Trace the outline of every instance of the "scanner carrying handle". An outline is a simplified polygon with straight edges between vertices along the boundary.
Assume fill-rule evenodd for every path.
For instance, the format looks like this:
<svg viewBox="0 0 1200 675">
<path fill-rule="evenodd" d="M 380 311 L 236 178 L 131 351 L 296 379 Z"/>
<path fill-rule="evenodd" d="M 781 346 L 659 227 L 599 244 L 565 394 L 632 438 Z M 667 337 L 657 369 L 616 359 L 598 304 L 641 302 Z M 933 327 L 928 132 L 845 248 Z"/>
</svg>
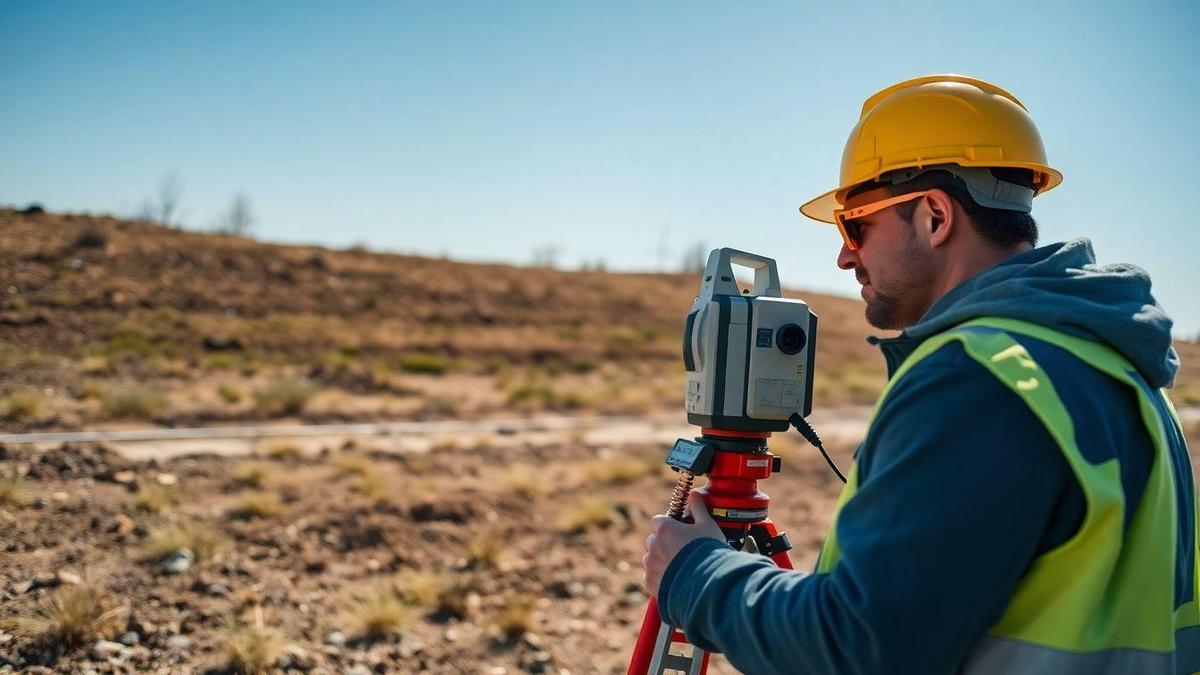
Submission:
<svg viewBox="0 0 1200 675">
<path fill-rule="evenodd" d="M 728 295 L 740 295 L 732 269 L 733 264 L 748 267 L 754 270 L 754 287 L 752 292 L 753 296 L 783 297 L 775 259 L 726 247 L 711 251 L 706 265 L 701 292 L 701 296 Z"/>
</svg>

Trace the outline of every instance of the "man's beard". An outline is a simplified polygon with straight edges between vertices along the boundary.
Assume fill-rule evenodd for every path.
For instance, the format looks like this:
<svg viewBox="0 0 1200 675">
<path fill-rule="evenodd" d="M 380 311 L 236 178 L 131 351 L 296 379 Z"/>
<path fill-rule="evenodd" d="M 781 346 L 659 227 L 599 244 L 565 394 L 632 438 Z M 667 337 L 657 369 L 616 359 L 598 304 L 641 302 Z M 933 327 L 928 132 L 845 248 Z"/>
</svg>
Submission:
<svg viewBox="0 0 1200 675">
<path fill-rule="evenodd" d="M 901 303 L 897 298 L 883 294 L 875 287 L 873 301 L 868 303 L 865 310 L 865 316 L 868 323 L 873 327 L 884 330 L 900 330 L 906 327 L 907 323 L 902 320 L 900 315 L 902 310 Z"/>
</svg>

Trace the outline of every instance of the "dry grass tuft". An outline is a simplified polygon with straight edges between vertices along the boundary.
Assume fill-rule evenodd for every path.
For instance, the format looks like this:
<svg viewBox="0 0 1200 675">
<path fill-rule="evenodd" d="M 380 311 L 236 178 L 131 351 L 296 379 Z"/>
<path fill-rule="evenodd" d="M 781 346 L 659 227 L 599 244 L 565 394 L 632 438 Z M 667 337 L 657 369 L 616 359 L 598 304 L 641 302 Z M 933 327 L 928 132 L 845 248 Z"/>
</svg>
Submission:
<svg viewBox="0 0 1200 675">
<path fill-rule="evenodd" d="M 467 563 L 471 569 L 482 570 L 493 570 L 498 568 L 505 551 L 504 540 L 496 535 L 484 534 L 474 539 L 468 546 Z"/>
<path fill-rule="evenodd" d="M 231 385 L 226 383 L 223 383 L 218 386 L 217 391 L 218 396 L 224 401 L 229 404 L 235 404 L 239 402 L 243 399 L 243 395 L 241 391 Z"/>
<path fill-rule="evenodd" d="M 101 394 L 101 401 L 104 409 L 110 417 L 121 419 L 151 419 L 158 416 L 164 410 L 166 403 L 161 394 L 150 388 L 139 384 L 107 389 Z"/>
<path fill-rule="evenodd" d="M 19 421 L 33 421 L 40 417 L 45 405 L 45 397 L 36 390 L 30 389 L 13 393 L 6 399 L 5 412 L 8 419 Z"/>
<path fill-rule="evenodd" d="M 510 596 L 505 599 L 504 604 L 495 617 L 495 624 L 508 640 L 516 640 L 529 631 L 533 623 L 533 610 L 534 604 L 533 599 L 526 596 Z"/>
<path fill-rule="evenodd" d="M 149 532 L 144 549 L 145 556 L 148 560 L 157 561 L 163 560 L 180 549 L 186 548 L 192 551 L 198 561 L 206 560 L 229 547 L 232 541 L 215 526 L 204 522 L 195 521 L 152 528 Z"/>
<path fill-rule="evenodd" d="M 463 619 L 469 618 L 470 612 L 467 597 L 471 589 L 465 579 L 431 572 L 415 571 L 404 573 L 397 577 L 398 596 L 409 603 L 424 607 L 439 615 Z"/>
<path fill-rule="evenodd" d="M 303 453 L 300 447 L 296 443 L 288 441 L 276 441 L 267 446 L 264 453 L 268 458 L 278 461 L 297 461 L 303 457 Z"/>
<path fill-rule="evenodd" d="M 318 390 L 318 386 L 310 380 L 303 378 L 280 378 L 273 381 L 254 392 L 254 398 L 259 409 L 266 413 L 274 415 L 292 415 L 300 413 Z"/>
<path fill-rule="evenodd" d="M 105 590 L 89 583 L 79 585 L 64 586 L 39 602 L 31 616 L 17 618 L 7 622 L 12 630 L 47 647 L 65 650 L 86 644 L 98 638 L 110 637 L 122 627 L 126 608 L 118 606 L 114 597 Z"/>
<path fill-rule="evenodd" d="M 269 463 L 254 461 L 241 462 L 234 466 L 231 472 L 234 486 L 242 488 L 262 488 L 267 484 L 275 469 Z"/>
<path fill-rule="evenodd" d="M 412 607 L 406 605 L 392 588 L 384 586 L 378 586 L 366 596 L 355 601 L 349 606 L 349 613 L 358 634 L 365 639 L 375 641 L 387 638 L 395 634 L 412 618 L 413 612 Z"/>
<path fill-rule="evenodd" d="M 585 480 L 606 485 L 623 485 L 628 484 L 642 477 L 657 472 L 647 467 L 645 462 L 634 458 L 619 458 L 607 460 L 595 460 L 584 465 L 582 471 Z"/>
<path fill-rule="evenodd" d="M 347 454 L 343 454 L 334 459 L 333 464 L 339 476 L 365 476 L 372 472 L 372 463 L 367 459 L 359 455 Z"/>
<path fill-rule="evenodd" d="M 386 502 L 390 500 L 392 492 L 386 482 L 377 474 L 367 474 L 361 476 L 359 483 L 354 489 L 359 493 L 376 503 Z"/>
<path fill-rule="evenodd" d="M 540 476 L 535 468 L 525 464 L 513 464 L 507 471 L 503 480 L 514 493 L 526 499 L 530 499 L 546 495 L 550 492 L 550 487 L 547 481 Z"/>
<path fill-rule="evenodd" d="M 224 654 L 225 666 L 228 671 L 242 675 L 258 675 L 269 672 L 273 669 L 285 646 L 285 640 L 278 630 L 257 625 L 236 628 L 229 632 L 222 641 L 221 650 Z"/>
<path fill-rule="evenodd" d="M 0 508 L 22 509 L 32 505 L 36 501 L 33 490 L 25 478 L 18 476 L 11 476 L 0 479 Z"/>
<path fill-rule="evenodd" d="M 162 485 L 157 483 L 142 484 L 138 491 L 130 501 L 128 505 L 128 511 L 152 514 L 158 514 L 179 503 L 180 497 L 178 489 L 173 486 Z"/>
<path fill-rule="evenodd" d="M 565 510 L 560 521 L 560 526 L 565 532 L 574 534 L 607 527 L 614 522 L 614 511 L 612 503 L 602 497 L 594 496 L 586 496 Z"/>
<path fill-rule="evenodd" d="M 231 518 L 242 520 L 249 520 L 259 518 L 269 519 L 281 516 L 285 513 L 286 509 L 279 495 L 273 492 L 252 492 L 248 491 L 242 493 L 237 502 L 226 514 Z"/>
</svg>

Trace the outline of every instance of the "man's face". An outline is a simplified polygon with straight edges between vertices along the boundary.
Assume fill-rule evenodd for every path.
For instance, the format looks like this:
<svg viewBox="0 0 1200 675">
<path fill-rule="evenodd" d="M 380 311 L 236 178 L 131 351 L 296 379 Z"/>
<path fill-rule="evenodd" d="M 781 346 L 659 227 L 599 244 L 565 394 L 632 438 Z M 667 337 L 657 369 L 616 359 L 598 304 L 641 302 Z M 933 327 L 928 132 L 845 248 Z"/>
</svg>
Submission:
<svg viewBox="0 0 1200 675">
<path fill-rule="evenodd" d="M 858 225 L 861 232 L 860 245 L 856 251 L 851 251 L 843 244 L 837 260 L 840 269 L 854 270 L 857 280 L 863 285 L 861 293 L 867 305 L 865 313 L 867 321 L 876 328 L 892 330 L 905 328 L 917 322 L 932 303 L 935 262 L 931 251 L 918 239 L 913 225 L 902 219 L 893 206 L 851 222 Z M 878 188 L 849 197 L 845 207 L 852 208 L 876 202 L 891 197 L 884 188 Z"/>
</svg>

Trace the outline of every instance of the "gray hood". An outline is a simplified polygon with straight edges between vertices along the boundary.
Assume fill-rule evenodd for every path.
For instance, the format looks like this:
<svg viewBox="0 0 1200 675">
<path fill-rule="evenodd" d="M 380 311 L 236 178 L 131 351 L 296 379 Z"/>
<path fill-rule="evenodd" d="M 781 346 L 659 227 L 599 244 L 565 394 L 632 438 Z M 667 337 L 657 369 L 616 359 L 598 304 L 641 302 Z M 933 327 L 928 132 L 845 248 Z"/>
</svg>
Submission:
<svg viewBox="0 0 1200 675">
<path fill-rule="evenodd" d="M 1171 332 L 1172 322 L 1151 294 L 1151 281 L 1145 270 L 1130 264 L 1097 265 L 1090 239 L 1078 238 L 1070 241 L 1037 248 L 1017 255 L 969 279 L 939 299 L 919 322 L 904 331 L 907 336 L 923 339 L 972 318 L 992 316 L 1025 320 L 1085 339 L 1107 343 L 1131 361 L 1152 387 L 1171 386 L 1179 369 L 1179 358 L 1172 346 Z"/>
</svg>

